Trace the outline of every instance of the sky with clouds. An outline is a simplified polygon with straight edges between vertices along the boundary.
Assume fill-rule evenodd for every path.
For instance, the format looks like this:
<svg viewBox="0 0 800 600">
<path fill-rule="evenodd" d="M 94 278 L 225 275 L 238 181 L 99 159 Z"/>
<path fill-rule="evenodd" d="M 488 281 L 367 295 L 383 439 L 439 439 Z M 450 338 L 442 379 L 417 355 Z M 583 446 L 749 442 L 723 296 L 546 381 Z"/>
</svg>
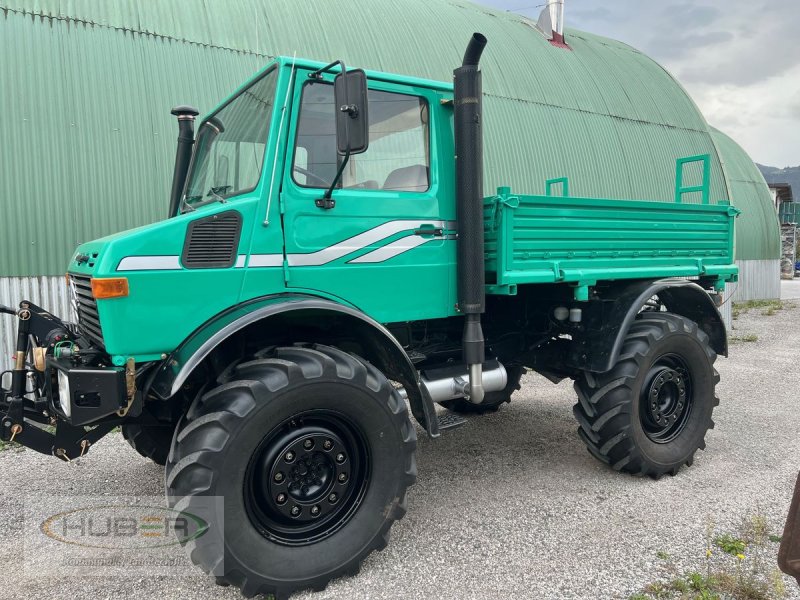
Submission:
<svg viewBox="0 0 800 600">
<path fill-rule="evenodd" d="M 777 167 L 800 165 L 800 0 L 682 0 L 667 2 L 647 0 L 565 0 L 565 25 L 623 41 L 644 52 L 670 71 L 683 85 L 698 105 L 710 124 L 726 132 L 744 147 L 756 162 Z M 474 0 L 479 3 L 537 18 L 544 0 Z"/>
</svg>

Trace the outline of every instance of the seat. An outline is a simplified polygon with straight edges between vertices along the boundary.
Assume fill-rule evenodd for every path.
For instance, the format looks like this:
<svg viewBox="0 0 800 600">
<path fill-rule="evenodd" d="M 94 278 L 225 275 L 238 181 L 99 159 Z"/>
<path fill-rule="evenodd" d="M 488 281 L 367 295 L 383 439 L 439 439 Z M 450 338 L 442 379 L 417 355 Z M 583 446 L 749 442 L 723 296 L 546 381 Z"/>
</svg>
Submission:
<svg viewBox="0 0 800 600">
<path fill-rule="evenodd" d="M 423 165 L 413 165 L 396 169 L 389 174 L 385 181 L 382 189 L 386 190 L 423 192 L 427 190 L 429 186 L 429 181 L 428 168 Z"/>
</svg>

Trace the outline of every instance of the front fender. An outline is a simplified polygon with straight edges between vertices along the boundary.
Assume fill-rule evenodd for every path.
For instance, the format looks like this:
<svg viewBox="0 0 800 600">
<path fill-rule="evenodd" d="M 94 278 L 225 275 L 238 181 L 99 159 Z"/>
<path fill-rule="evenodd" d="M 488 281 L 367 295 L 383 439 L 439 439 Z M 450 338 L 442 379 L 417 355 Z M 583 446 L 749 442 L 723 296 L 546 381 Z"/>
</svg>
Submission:
<svg viewBox="0 0 800 600">
<path fill-rule="evenodd" d="M 207 360 L 220 345 L 236 336 L 247 336 L 268 326 L 274 331 L 287 331 L 289 318 L 294 323 L 301 322 L 303 330 L 293 342 L 314 342 L 335 344 L 338 337 L 355 340 L 359 348 L 359 354 L 379 369 L 389 378 L 401 383 L 405 388 L 416 419 L 433 434 L 437 433 L 432 403 L 424 399 L 419 383 L 418 373 L 401 345 L 385 327 L 361 311 L 326 299 L 304 294 L 277 294 L 247 301 L 224 311 L 205 323 L 188 337 L 179 347 L 160 363 L 146 386 L 146 391 L 164 401 L 175 395 L 195 370 Z M 265 345 L 269 345 L 270 339 L 264 339 Z"/>
</svg>

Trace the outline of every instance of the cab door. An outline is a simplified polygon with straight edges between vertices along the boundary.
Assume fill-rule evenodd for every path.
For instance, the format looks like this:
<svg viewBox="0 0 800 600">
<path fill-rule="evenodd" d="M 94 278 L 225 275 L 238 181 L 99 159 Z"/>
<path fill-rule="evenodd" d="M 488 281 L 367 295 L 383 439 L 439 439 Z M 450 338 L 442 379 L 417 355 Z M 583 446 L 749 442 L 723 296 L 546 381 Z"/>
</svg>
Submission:
<svg viewBox="0 0 800 600">
<path fill-rule="evenodd" d="M 298 74 L 293 109 L 293 116 L 281 197 L 285 251 L 287 287 L 328 296 L 353 305 L 382 322 L 389 322 L 444 317 L 451 313 L 455 295 L 453 278 L 455 257 L 454 205 L 451 185 L 442 182 L 437 158 L 442 150 L 440 137 L 435 135 L 440 106 L 440 93 L 435 90 L 385 81 L 369 81 L 369 147 L 366 152 L 351 157 L 333 194 L 333 207 L 327 208 L 316 202 L 331 184 L 343 159 L 336 151 L 335 109 L 332 76 L 326 75 L 323 80 L 309 79 L 301 69 Z"/>
</svg>

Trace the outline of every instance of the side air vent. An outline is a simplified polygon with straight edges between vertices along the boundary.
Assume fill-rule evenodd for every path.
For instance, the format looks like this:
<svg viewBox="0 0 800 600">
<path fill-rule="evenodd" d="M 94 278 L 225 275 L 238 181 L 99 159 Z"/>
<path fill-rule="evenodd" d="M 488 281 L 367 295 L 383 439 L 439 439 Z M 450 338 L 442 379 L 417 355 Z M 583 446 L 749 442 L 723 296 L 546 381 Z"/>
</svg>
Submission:
<svg viewBox="0 0 800 600">
<path fill-rule="evenodd" d="M 189 225 L 181 259 L 184 268 L 226 268 L 231 267 L 236 263 L 238 245 L 242 224 L 241 214 L 237 211 L 228 211 L 194 221 Z"/>
</svg>

